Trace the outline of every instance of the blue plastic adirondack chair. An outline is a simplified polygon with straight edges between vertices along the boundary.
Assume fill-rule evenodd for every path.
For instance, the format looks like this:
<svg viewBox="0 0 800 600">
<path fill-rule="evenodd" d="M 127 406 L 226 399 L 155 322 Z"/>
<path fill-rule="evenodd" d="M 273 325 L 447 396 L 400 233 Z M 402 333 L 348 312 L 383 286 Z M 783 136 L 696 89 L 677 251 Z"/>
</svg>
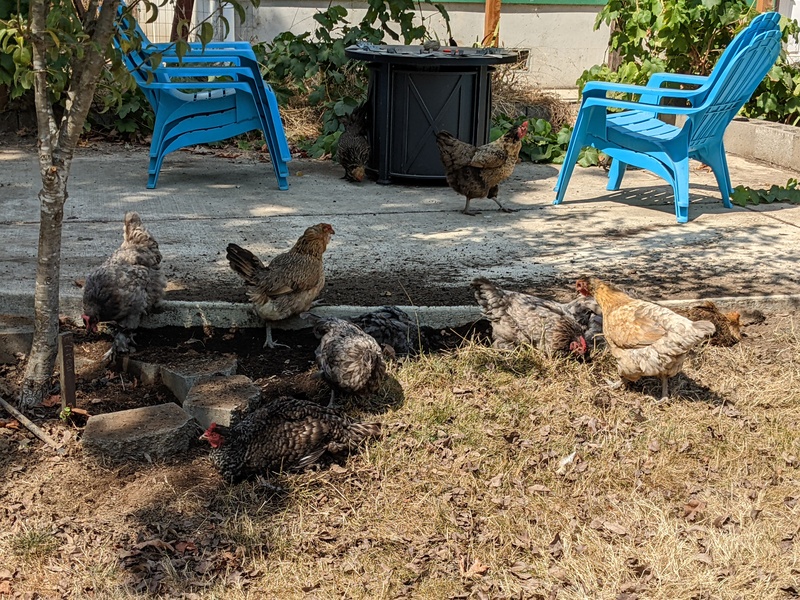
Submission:
<svg viewBox="0 0 800 600">
<path fill-rule="evenodd" d="M 151 144 L 147 188 L 155 188 L 164 157 L 171 152 L 188 146 L 219 141 L 257 129 L 263 130 L 279 189 L 288 190 L 288 166 L 291 156 L 281 121 L 276 97 L 272 89 L 261 77 L 257 61 L 248 43 L 213 43 L 204 50 L 200 44 L 191 44 L 188 54 L 179 59 L 171 45 L 150 43 L 139 28 L 122 17 L 114 39 L 115 47 L 120 50 L 124 63 L 155 111 L 155 125 Z M 128 32 L 134 28 L 139 35 L 131 37 Z"/>
<path fill-rule="evenodd" d="M 561 203 L 580 151 L 584 146 L 594 146 L 613 158 L 607 190 L 618 190 L 628 164 L 649 170 L 666 180 L 673 188 L 677 221 L 681 223 L 688 221 L 688 196 L 689 158 L 696 159 L 711 167 L 717 180 L 725 206 L 731 208 L 729 197 L 732 191 L 723 142 L 726 127 L 753 92 L 775 62 L 780 52 L 781 36 L 777 24 L 780 17 L 775 13 L 767 13 L 754 19 L 753 23 L 735 38 L 708 77 L 661 74 L 653 76 L 646 87 L 596 82 L 589 82 L 584 89 L 581 107 L 557 184 L 555 204 Z M 696 90 L 680 90 L 659 88 L 664 81 L 701 84 Z M 687 115 L 682 127 L 671 126 L 658 119 L 658 114 Z M 623 92 L 641 95 L 638 102 L 609 99 L 606 92 Z M 658 105 L 668 97 L 688 102 L 688 107 Z M 625 109 L 621 112 L 608 113 L 608 108 Z"/>
</svg>

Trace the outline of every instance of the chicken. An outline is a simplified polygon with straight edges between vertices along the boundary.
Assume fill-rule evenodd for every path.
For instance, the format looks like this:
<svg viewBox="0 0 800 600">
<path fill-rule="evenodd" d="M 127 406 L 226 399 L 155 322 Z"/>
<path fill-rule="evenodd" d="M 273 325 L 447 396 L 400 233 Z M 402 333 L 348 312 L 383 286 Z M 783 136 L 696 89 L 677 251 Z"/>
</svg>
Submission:
<svg viewBox="0 0 800 600">
<path fill-rule="evenodd" d="M 88 331 L 95 332 L 100 321 L 110 321 L 116 324 L 113 345 L 104 358 L 131 351 L 133 342 L 131 331 L 137 329 L 143 316 L 155 308 L 163 297 L 167 281 L 161 270 L 162 255 L 157 242 L 144 226 L 138 213 L 126 212 L 124 220 L 123 241 L 120 247 L 100 266 L 88 274 L 83 289 L 83 311 L 82 318 Z"/>
<path fill-rule="evenodd" d="M 694 322 L 660 305 L 639 299 L 633 299 L 615 286 L 593 277 L 579 279 L 576 284 L 577 291 L 585 296 L 593 296 L 602 309 L 604 338 L 617 362 L 620 379 L 619 386 L 625 381 L 635 382 L 642 377 L 651 376 L 660 377 L 662 384 L 662 400 L 669 397 L 669 378 L 680 372 L 688 352 L 707 336 L 713 335 L 715 328 L 712 322 L 703 320 Z"/>
<path fill-rule="evenodd" d="M 527 133 L 528 124 L 526 120 L 493 142 L 479 147 L 460 141 L 448 132 L 442 131 L 436 134 L 436 140 L 442 162 L 445 168 L 447 182 L 452 189 L 466 197 L 466 203 L 462 213 L 473 216 L 478 213 L 469 210 L 471 199 L 487 197 L 495 201 L 502 212 L 515 212 L 515 210 L 504 207 L 497 199 L 498 185 L 512 174 L 522 145 L 521 140 Z"/>
<path fill-rule="evenodd" d="M 301 315 L 312 322 L 315 335 L 321 340 L 315 354 L 320 375 L 328 382 L 332 389 L 331 400 L 329 406 L 333 406 L 336 391 L 360 395 L 376 392 L 386 375 L 386 367 L 381 348 L 375 339 L 353 324 L 345 320 L 333 317 L 322 318 L 310 313 Z"/>
<path fill-rule="evenodd" d="M 365 176 L 365 169 L 370 157 L 370 145 L 367 137 L 368 133 L 367 109 L 366 105 L 360 105 L 347 118 L 344 123 L 345 128 L 338 141 L 337 159 L 345 171 L 344 179 L 353 182 L 361 182 Z"/>
<path fill-rule="evenodd" d="M 211 459 L 227 482 L 236 483 L 255 475 L 267 476 L 272 472 L 298 470 L 317 462 L 325 452 L 336 453 L 354 448 L 363 441 L 380 434 L 380 424 L 363 424 L 354 422 L 337 410 L 319 405 L 309 401 L 290 397 L 279 397 L 244 417 L 229 428 L 223 428 L 212 422 L 201 438 L 208 441 L 212 448 Z"/>
<path fill-rule="evenodd" d="M 397 356 L 414 355 L 428 347 L 429 343 L 426 335 L 417 322 L 412 319 L 407 313 L 395 306 L 385 306 L 361 315 L 350 320 L 377 341 L 380 346 L 390 346 Z"/>
<path fill-rule="evenodd" d="M 593 338 L 598 331 L 593 317 L 600 311 L 591 303 L 579 298 L 567 305 L 542 299 L 532 295 L 501 289 L 483 277 L 474 279 L 471 284 L 477 301 L 484 315 L 492 323 L 492 336 L 494 348 L 512 349 L 524 344 L 530 344 L 539 348 L 549 355 L 569 355 L 584 356 L 589 346 L 586 336 L 589 331 Z"/>
<path fill-rule="evenodd" d="M 247 292 L 259 317 L 265 321 L 266 331 L 265 347 L 275 348 L 278 344 L 272 340 L 271 323 L 309 310 L 324 286 L 323 255 L 334 232 L 332 225 L 321 223 L 308 228 L 289 251 L 278 255 L 267 266 L 251 252 L 233 243 L 227 245 L 227 258 L 232 269 L 243 278 L 248 288 Z"/>
<path fill-rule="evenodd" d="M 715 326 L 715 333 L 710 337 L 709 342 L 711 345 L 722 346 L 732 346 L 742 340 L 740 317 L 740 313 L 736 312 L 728 312 L 724 313 L 711 301 L 706 301 L 702 304 L 686 308 L 676 308 L 675 312 L 694 321 L 704 320 L 712 322 Z"/>
</svg>

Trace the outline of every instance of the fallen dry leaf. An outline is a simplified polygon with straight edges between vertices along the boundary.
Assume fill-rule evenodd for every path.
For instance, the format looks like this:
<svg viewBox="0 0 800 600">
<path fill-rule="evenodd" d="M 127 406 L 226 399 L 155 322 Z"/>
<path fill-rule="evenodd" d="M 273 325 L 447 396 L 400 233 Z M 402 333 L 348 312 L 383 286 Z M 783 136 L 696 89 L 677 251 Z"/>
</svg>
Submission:
<svg viewBox="0 0 800 600">
<path fill-rule="evenodd" d="M 698 562 L 702 562 L 710 566 L 713 566 L 713 561 L 710 555 L 706 553 L 698 553 L 692 558 Z"/>
<path fill-rule="evenodd" d="M 648 446 L 648 450 L 651 452 L 656 453 L 660 451 L 661 447 L 659 441 L 654 439 L 649 442 Z"/>
<path fill-rule="evenodd" d="M 617 523 L 608 521 L 603 521 L 603 528 L 611 532 L 621 536 L 628 535 L 629 531 L 623 526 Z"/>
<path fill-rule="evenodd" d="M 52 395 L 45 399 L 41 402 L 41 406 L 48 407 L 52 407 L 61 404 L 61 399 L 60 395 L 56 394 Z"/>
<path fill-rule="evenodd" d="M 175 552 L 175 548 L 169 543 L 159 539 L 152 539 L 134 545 L 134 547 L 141 550 L 142 549 L 149 547 L 155 548 L 164 551 Z"/>
<path fill-rule="evenodd" d="M 19 430 L 21 426 L 19 422 L 15 419 L 10 420 L 2 422 L 1 420 L 0 422 L 2 427 L 14 430 Z"/>
<path fill-rule="evenodd" d="M 5 596 L 10 596 L 13 590 L 12 589 L 11 582 L 7 580 L 2 580 L 4 581 L 0 581 L 0 595 Z"/>
<path fill-rule="evenodd" d="M 699 500 L 695 499 L 690 499 L 684 507 L 684 513 L 683 517 L 688 521 L 692 522 L 696 520 L 698 516 L 700 516 L 702 509 L 704 509 L 706 505 L 705 503 Z"/>
<path fill-rule="evenodd" d="M 560 533 L 557 533 L 552 541 L 549 545 L 549 552 L 552 558 L 555 560 L 559 559 L 563 554 L 563 544 L 560 537 Z"/>
<path fill-rule="evenodd" d="M 469 560 L 465 557 L 461 557 L 460 564 L 461 576 L 469 578 L 482 576 L 489 571 L 489 567 L 483 564 L 477 559 L 466 569 L 466 565 Z"/>
</svg>

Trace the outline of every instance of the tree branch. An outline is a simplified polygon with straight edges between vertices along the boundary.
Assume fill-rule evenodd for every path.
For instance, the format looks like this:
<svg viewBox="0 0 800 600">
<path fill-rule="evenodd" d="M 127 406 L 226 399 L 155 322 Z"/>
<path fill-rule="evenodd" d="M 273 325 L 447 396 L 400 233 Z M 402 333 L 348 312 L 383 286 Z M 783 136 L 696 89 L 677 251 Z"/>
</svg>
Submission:
<svg viewBox="0 0 800 600">
<path fill-rule="evenodd" d="M 68 90 L 65 116 L 61 124 L 58 141 L 59 159 L 65 163 L 71 161 L 81 132 L 92 103 L 100 72 L 105 64 L 105 53 L 114 32 L 116 14 L 120 0 L 112 0 L 102 3 L 92 35 L 83 59 L 75 63 L 74 76 L 70 81 Z"/>
<path fill-rule="evenodd" d="M 52 165 L 52 155 L 56 132 L 56 124 L 52 106 L 48 98 L 47 71 L 46 54 L 47 56 L 46 21 L 50 3 L 45 0 L 32 0 L 30 5 L 31 27 L 31 34 L 33 51 L 34 89 L 38 130 L 38 138 L 40 169 L 43 173 Z"/>
</svg>

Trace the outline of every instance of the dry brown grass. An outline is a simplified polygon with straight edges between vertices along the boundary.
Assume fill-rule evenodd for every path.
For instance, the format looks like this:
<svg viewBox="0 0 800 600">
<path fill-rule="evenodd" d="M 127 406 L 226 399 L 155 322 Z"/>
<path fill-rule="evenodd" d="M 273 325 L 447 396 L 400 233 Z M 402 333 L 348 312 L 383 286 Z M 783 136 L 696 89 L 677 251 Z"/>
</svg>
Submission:
<svg viewBox="0 0 800 600">
<path fill-rule="evenodd" d="M 572 125 L 577 115 L 577 106 L 566 102 L 557 94 L 544 91 L 511 66 L 501 66 L 495 71 L 492 81 L 492 117 L 503 114 L 512 117 L 523 115 L 527 113 L 534 118 L 541 118 L 549 121 L 556 132 L 564 125 Z"/>
<path fill-rule="evenodd" d="M 403 402 L 381 415 L 361 416 L 383 421 L 385 436 L 339 466 L 279 478 L 289 491 L 283 499 L 270 498 L 256 483 L 223 488 L 202 454 L 168 464 L 103 468 L 78 454 L 57 461 L 41 449 L 16 455 L 13 463 L 25 465 L 2 485 L 0 550 L 16 591 L 38 591 L 45 597 L 96 598 L 286 598 L 374 598 L 745 599 L 789 599 L 800 587 L 800 438 L 800 337 L 791 318 L 776 316 L 765 325 L 747 328 L 745 342 L 733 348 L 704 347 L 687 364 L 672 401 L 656 405 L 657 381 L 633 390 L 608 390 L 603 381 L 616 371 L 608 354 L 588 364 L 546 359 L 535 351 L 500 352 L 473 343 L 448 355 L 434 355 L 393 365 L 392 374 L 402 386 Z M 14 550 L 30 530 L 59 542 L 34 558 Z M 139 543 L 157 539 L 171 547 L 146 547 L 131 558 Z M 189 540 L 197 550 L 178 552 L 177 542 Z M 386 386 L 387 401 L 397 402 L 397 386 Z M 150 582 L 152 593 L 134 591 Z M 214 567 L 203 572 L 203 559 Z"/>
</svg>

